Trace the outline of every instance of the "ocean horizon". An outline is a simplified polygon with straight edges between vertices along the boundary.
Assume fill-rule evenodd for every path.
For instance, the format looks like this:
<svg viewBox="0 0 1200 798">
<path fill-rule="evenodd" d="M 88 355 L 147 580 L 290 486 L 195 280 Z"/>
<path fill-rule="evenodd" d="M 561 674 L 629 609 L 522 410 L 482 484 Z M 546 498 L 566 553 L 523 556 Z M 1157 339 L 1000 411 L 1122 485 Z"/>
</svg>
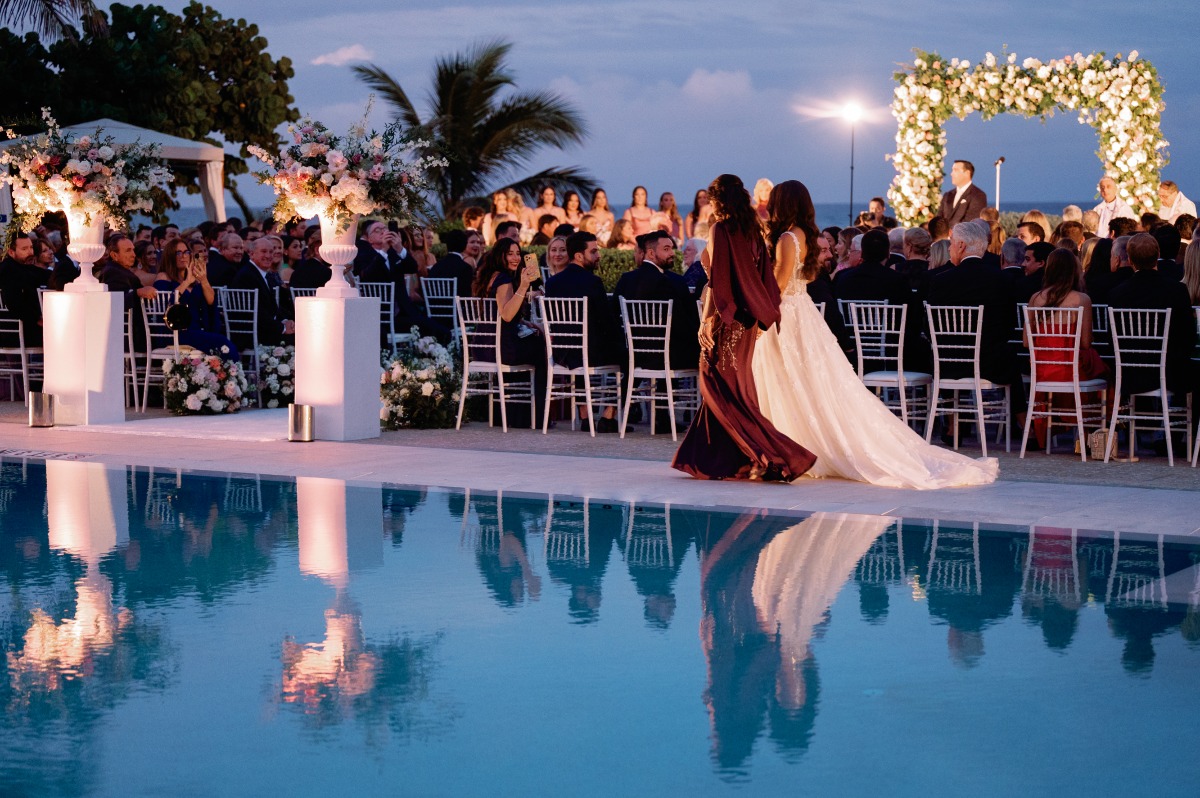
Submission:
<svg viewBox="0 0 1200 798">
<path fill-rule="evenodd" d="M 1021 213 L 1033 209 L 1038 209 L 1049 215 L 1059 215 L 1067 205 L 1074 204 L 1084 209 L 1093 208 L 1097 200 L 1093 199 L 1088 201 L 1005 201 L 1000 203 L 1000 211 Z M 821 228 L 832 226 L 846 227 L 850 221 L 849 206 L 847 202 L 824 202 L 814 203 L 817 224 Z M 187 205 L 170 214 L 171 221 L 184 229 L 195 226 L 206 219 L 203 207 L 199 205 Z M 146 217 L 135 216 L 132 222 L 134 229 L 139 224 L 152 224 Z M 856 203 L 856 213 L 866 210 L 867 202 Z M 234 216 L 240 216 L 237 207 L 227 207 L 227 213 Z M 615 214 L 621 215 L 627 206 L 612 206 Z M 681 207 L 681 213 L 691 212 L 691 205 L 685 209 Z"/>
</svg>

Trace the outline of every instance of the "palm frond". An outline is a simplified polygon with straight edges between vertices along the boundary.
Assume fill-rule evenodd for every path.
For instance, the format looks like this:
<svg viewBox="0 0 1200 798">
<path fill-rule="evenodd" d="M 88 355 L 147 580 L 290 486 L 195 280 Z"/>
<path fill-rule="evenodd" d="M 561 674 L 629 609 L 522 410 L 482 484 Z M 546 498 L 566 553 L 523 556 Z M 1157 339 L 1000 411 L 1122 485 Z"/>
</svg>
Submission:
<svg viewBox="0 0 1200 798">
<path fill-rule="evenodd" d="M 353 70 L 357 77 L 370 88 L 380 94 L 386 102 L 396 110 L 396 116 L 408 126 L 415 129 L 424 129 L 424 124 L 403 88 L 383 69 L 373 64 L 355 65 Z"/>
<path fill-rule="evenodd" d="M 0 23 L 13 27 L 28 26 L 42 38 L 49 40 L 60 38 L 76 39 L 78 35 L 77 24 L 86 19 L 94 26 L 97 18 L 104 19 L 91 0 L 0 0 Z"/>
<path fill-rule="evenodd" d="M 526 200 L 536 203 L 538 193 L 546 185 L 553 187 L 560 195 L 566 191 L 573 190 L 584 196 L 589 196 L 599 185 L 594 177 L 577 167 L 550 167 L 504 186 L 503 188 L 512 188 L 523 196 Z"/>
</svg>

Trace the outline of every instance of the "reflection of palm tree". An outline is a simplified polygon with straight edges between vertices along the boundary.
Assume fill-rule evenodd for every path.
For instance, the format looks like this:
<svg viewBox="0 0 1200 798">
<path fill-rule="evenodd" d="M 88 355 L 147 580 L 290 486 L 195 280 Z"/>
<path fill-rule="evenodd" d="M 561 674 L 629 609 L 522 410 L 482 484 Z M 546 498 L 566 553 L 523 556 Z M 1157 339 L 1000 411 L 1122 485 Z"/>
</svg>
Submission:
<svg viewBox="0 0 1200 798">
<path fill-rule="evenodd" d="M 863 554 L 894 520 L 886 517 L 818 513 L 797 524 L 790 519 L 743 515 L 707 550 L 701 564 L 703 618 L 701 635 L 709 668 L 709 684 L 705 696 L 713 725 L 714 757 L 722 770 L 737 773 L 749 756 L 767 718 L 771 725 L 771 737 L 782 752 L 802 753 L 808 747 L 817 710 L 818 672 L 808 643 Z"/>
<path fill-rule="evenodd" d="M 432 142 L 432 152 L 448 160 L 447 166 L 430 171 L 445 214 L 451 215 L 463 200 L 485 192 L 496 178 L 520 167 L 538 150 L 547 146 L 558 148 L 582 141 L 587 133 L 581 115 L 564 98 L 551 91 L 511 93 L 501 99 L 500 93 L 516 84 L 513 76 L 504 63 L 512 44 L 502 41 L 490 41 L 474 47 L 465 54 L 456 54 L 439 59 L 435 68 L 429 117 L 423 121 L 403 88 L 387 73 L 375 65 L 355 66 L 355 74 L 393 106 L 399 119 Z M 551 184 L 562 190 L 573 189 L 587 195 L 595 186 L 593 179 L 575 167 L 549 168 L 509 184 L 531 198 L 542 184 Z"/>
</svg>

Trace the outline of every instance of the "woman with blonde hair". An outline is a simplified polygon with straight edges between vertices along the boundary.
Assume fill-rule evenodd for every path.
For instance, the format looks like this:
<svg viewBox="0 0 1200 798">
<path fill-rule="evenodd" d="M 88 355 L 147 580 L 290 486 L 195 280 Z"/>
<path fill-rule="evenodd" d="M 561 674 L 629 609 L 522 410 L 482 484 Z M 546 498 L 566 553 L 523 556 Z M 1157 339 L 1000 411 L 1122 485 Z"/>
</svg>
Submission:
<svg viewBox="0 0 1200 798">
<path fill-rule="evenodd" d="M 992 254 L 999 256 L 1004 242 L 1008 237 L 1006 232 L 1002 226 L 996 221 L 989 221 L 990 234 L 989 245 L 987 251 Z"/>
<path fill-rule="evenodd" d="M 950 244 L 949 239 L 942 239 L 933 243 L 930 249 L 928 270 L 931 272 L 944 266 L 950 262 Z"/>
<path fill-rule="evenodd" d="M 1052 231 L 1048 218 L 1044 213 L 1037 209 L 1031 209 L 1022 216 L 1019 223 L 1022 224 L 1031 222 L 1040 225 L 1044 232 L 1044 236 L 1043 240 L 1048 241 L 1051 239 Z"/>
<path fill-rule="evenodd" d="M 684 228 L 683 220 L 679 213 L 673 193 L 665 191 L 660 197 L 658 212 L 666 221 L 666 230 L 677 242 L 683 238 Z"/>
</svg>

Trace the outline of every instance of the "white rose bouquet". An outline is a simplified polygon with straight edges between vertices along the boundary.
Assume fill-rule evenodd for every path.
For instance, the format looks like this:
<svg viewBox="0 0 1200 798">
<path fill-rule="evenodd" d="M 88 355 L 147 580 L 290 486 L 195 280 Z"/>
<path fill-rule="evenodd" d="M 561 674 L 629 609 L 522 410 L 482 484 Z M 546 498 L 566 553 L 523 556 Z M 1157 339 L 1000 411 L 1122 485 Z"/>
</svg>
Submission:
<svg viewBox="0 0 1200 798">
<path fill-rule="evenodd" d="M 461 386 L 461 377 L 452 352 L 430 336 L 416 339 L 412 346 L 401 351 L 396 358 L 383 364 L 380 392 L 382 402 L 381 423 L 386 429 L 415 428 L 447 428 L 454 425 Z M 415 326 L 412 333 L 419 335 Z"/>
<path fill-rule="evenodd" d="M 175 415 L 202 414 L 206 415 L 237 412 L 243 406 L 243 398 L 248 386 L 244 371 L 239 363 L 221 356 L 228 355 L 228 347 L 222 347 L 222 353 L 205 355 L 195 350 L 180 353 L 179 360 L 171 359 L 164 361 L 162 368 L 164 379 L 163 387 L 167 409 Z"/>
<path fill-rule="evenodd" d="M 260 407 L 271 408 L 285 406 L 293 401 L 295 392 L 295 346 L 262 346 L 258 347 L 259 369 L 258 400 Z"/>
</svg>

